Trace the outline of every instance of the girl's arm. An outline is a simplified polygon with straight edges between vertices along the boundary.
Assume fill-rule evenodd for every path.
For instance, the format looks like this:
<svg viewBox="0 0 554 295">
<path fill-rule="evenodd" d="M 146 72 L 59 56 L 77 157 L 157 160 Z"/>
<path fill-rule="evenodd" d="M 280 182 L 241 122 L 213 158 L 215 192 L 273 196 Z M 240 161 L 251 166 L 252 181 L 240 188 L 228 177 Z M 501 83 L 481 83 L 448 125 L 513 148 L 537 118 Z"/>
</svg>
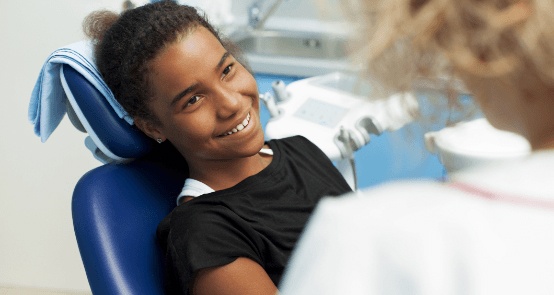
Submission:
<svg viewBox="0 0 554 295">
<path fill-rule="evenodd" d="M 199 295 L 211 294 L 220 295 L 242 294 L 247 295 L 251 294 L 256 295 L 275 295 L 277 292 L 277 288 L 265 271 L 258 263 L 248 258 L 240 257 L 233 262 L 223 266 L 200 270 L 195 277 L 192 287 L 192 295 Z"/>
</svg>

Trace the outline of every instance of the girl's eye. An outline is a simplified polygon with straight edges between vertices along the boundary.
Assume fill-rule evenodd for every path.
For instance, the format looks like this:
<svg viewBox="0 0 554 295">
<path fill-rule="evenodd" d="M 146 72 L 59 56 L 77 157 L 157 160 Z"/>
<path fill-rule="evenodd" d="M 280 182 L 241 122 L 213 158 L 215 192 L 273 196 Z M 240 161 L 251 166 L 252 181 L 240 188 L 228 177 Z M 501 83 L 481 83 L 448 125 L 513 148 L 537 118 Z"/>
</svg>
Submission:
<svg viewBox="0 0 554 295">
<path fill-rule="evenodd" d="M 234 63 L 231 64 L 224 68 L 223 72 L 222 73 L 222 78 L 223 78 L 228 75 L 231 71 L 234 65 Z"/>
<path fill-rule="evenodd" d="M 194 95 L 196 96 L 192 96 L 188 101 L 185 107 L 187 107 L 193 105 L 199 101 L 200 100 L 200 96 Z"/>
</svg>

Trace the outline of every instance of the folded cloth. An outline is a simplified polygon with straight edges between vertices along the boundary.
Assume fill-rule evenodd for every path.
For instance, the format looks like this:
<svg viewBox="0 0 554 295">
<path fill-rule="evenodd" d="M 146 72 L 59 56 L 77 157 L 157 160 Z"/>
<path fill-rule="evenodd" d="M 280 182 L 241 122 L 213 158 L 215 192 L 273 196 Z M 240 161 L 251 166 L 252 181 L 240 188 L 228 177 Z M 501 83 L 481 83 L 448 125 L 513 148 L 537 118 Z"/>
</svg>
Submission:
<svg viewBox="0 0 554 295">
<path fill-rule="evenodd" d="M 45 142 L 62 120 L 66 112 L 66 105 L 67 97 L 63 89 L 60 78 L 60 69 L 62 64 L 68 65 L 72 67 L 86 78 L 94 86 L 103 94 L 118 116 L 130 124 L 133 125 L 133 120 L 123 108 L 115 99 L 114 95 L 105 83 L 96 67 L 94 60 L 93 45 L 91 41 L 80 41 L 58 49 L 53 52 L 47 59 L 43 66 L 33 90 L 31 96 L 28 113 L 29 119 L 34 126 L 34 131 L 36 135 L 40 137 L 42 142 Z"/>
</svg>

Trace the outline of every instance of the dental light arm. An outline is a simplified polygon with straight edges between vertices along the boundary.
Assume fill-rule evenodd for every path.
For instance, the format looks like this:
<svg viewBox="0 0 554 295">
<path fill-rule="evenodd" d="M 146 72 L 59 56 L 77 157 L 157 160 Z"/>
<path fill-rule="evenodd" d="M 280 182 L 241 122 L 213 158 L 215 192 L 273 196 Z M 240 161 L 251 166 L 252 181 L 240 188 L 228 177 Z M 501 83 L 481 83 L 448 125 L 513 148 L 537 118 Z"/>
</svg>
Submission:
<svg viewBox="0 0 554 295">
<path fill-rule="evenodd" d="M 282 82 L 274 82 L 273 87 L 277 100 L 268 93 L 263 95 L 262 100 L 266 105 L 272 117 L 266 127 L 266 135 L 269 139 L 300 135 L 306 137 L 319 147 L 332 160 L 337 161 L 337 165 L 353 189 L 357 189 L 354 160 L 354 152 L 370 142 L 371 134 L 378 135 L 386 131 L 395 131 L 413 120 L 418 112 L 418 102 L 411 93 L 399 93 L 387 98 L 379 98 L 369 99 L 372 95 L 369 85 L 357 77 L 338 72 L 310 78 L 294 82 L 285 87 Z"/>
</svg>

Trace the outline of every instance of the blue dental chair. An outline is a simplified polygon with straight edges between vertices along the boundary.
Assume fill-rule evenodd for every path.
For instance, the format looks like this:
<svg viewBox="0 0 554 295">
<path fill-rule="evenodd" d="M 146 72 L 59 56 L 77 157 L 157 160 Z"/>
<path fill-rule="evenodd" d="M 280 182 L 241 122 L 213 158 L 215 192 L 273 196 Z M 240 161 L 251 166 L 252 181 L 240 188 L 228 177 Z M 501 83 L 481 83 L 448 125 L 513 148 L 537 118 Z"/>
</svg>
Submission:
<svg viewBox="0 0 554 295">
<path fill-rule="evenodd" d="M 74 229 L 80 253 L 91 289 L 94 294 L 163 294 L 163 261 L 161 249 L 156 242 L 156 229 L 158 224 L 175 206 L 175 200 L 188 173 L 186 162 L 170 143 L 156 144 L 137 129 L 118 117 L 100 93 L 80 74 L 69 66 L 62 66 L 60 75 L 62 84 L 70 102 L 67 104 L 68 116 L 77 129 L 88 133 L 86 144 L 96 157 L 105 164 L 86 173 L 78 182 L 74 190 L 72 202 L 72 212 Z"/>
</svg>

